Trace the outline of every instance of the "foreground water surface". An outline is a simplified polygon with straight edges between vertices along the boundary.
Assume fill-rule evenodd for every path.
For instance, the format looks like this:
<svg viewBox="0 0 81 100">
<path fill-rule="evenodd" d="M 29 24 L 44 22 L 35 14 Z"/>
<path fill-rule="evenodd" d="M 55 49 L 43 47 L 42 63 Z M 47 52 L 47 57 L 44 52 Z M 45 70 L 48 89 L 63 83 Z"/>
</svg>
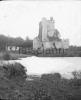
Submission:
<svg viewBox="0 0 81 100">
<path fill-rule="evenodd" d="M 77 70 L 75 71 L 81 70 L 81 57 L 37 57 L 33 56 L 31 57 L 23 58 L 19 60 L 17 60 L 13 61 L 15 60 L 10 61 L 12 60 L 8 61 L 4 61 L 0 63 L 0 64 L 3 63 L 1 64 L 8 63 L 12 63 L 16 62 L 21 63 L 24 67 L 25 65 L 25 67 L 27 70 L 27 74 L 32 75 L 40 75 L 45 74 L 58 72 L 59 73 L 63 76 L 69 78 L 73 77 L 72 76 L 71 72 Z"/>
<path fill-rule="evenodd" d="M 18 62 L 25 66 L 27 70 L 27 73 L 30 74 L 39 75 L 49 73 L 59 72 L 60 73 L 64 76 L 67 77 L 71 77 L 71 72 L 77 70 L 81 70 L 81 58 L 79 57 L 52 57 L 54 58 L 48 57 L 49 58 L 43 57 L 37 57 L 33 56 L 33 57 L 22 58 L 21 60 L 17 60 L 17 62 Z"/>
</svg>

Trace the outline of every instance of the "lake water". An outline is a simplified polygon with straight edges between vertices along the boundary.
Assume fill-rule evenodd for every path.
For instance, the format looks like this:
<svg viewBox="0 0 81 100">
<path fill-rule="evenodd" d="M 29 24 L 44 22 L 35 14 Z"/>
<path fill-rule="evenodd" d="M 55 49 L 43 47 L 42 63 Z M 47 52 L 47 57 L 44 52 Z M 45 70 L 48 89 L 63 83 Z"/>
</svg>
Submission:
<svg viewBox="0 0 81 100">
<path fill-rule="evenodd" d="M 22 58 L 21 60 L 17 60 L 17 62 L 18 62 L 25 66 L 27 70 L 27 73 L 30 74 L 39 75 L 49 73 L 59 72 L 60 73 L 65 77 L 69 78 L 72 77 L 71 72 L 77 70 L 81 70 L 81 58 L 79 57 L 46 57 L 48 58 L 44 57 L 39 57 L 31 56 L 33 57 Z"/>
<path fill-rule="evenodd" d="M 1 65 L 5 64 L 17 62 L 22 64 L 27 70 L 27 74 L 31 75 L 35 74 L 33 75 L 40 75 L 44 74 L 51 73 L 59 72 L 62 76 L 67 78 L 71 78 L 72 76 L 71 72 L 77 70 L 81 70 L 81 57 L 37 57 L 33 56 L 31 57 L 23 58 L 20 60 L 15 60 L 17 61 L 12 60 L 8 61 L 0 61 L 0 64 L 3 64 Z"/>
</svg>

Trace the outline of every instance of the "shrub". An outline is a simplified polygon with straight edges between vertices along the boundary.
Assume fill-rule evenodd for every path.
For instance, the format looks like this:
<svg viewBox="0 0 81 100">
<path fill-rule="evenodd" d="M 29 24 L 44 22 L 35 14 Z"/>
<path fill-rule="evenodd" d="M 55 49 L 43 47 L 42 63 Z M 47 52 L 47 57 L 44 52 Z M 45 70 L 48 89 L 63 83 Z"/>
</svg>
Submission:
<svg viewBox="0 0 81 100">
<path fill-rule="evenodd" d="M 53 100 L 52 96 L 45 90 L 43 89 L 38 89 L 40 90 L 36 91 L 35 100 Z M 40 87 L 39 86 L 39 88 L 40 88 Z"/>
<path fill-rule="evenodd" d="M 59 73 L 55 73 L 53 74 L 43 74 L 41 77 L 41 79 L 48 80 L 56 80 L 61 79 L 61 75 Z"/>
<path fill-rule="evenodd" d="M 26 72 L 26 71 L 25 67 L 18 63 L 13 63 L 15 64 L 11 64 L 5 65 L 3 66 L 4 70 L 5 76 L 10 79 L 13 78 L 17 79 L 18 78 L 25 79 L 27 77 Z"/>
<path fill-rule="evenodd" d="M 72 74 L 75 80 L 76 79 L 81 79 L 81 71 L 73 71 Z"/>
<path fill-rule="evenodd" d="M 11 59 L 11 55 L 7 52 L 3 53 L 3 57 L 2 55 L 3 60 L 10 60 Z"/>
</svg>

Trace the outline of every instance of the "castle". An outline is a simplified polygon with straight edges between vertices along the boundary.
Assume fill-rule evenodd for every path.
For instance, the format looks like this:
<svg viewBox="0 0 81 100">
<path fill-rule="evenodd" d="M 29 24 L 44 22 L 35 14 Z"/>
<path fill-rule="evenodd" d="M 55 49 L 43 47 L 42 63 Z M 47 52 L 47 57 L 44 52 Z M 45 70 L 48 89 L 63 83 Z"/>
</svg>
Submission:
<svg viewBox="0 0 81 100">
<path fill-rule="evenodd" d="M 50 20 L 45 19 L 47 18 L 42 18 L 42 19 L 39 24 L 39 32 L 38 36 L 34 38 L 33 43 L 33 49 L 36 50 L 40 49 L 44 49 L 44 50 L 53 48 L 60 49 L 65 49 L 69 48 L 69 40 L 67 39 L 61 39 L 61 36 L 59 32 L 55 27 L 55 20 L 54 22 L 53 17 L 50 17 Z"/>
</svg>

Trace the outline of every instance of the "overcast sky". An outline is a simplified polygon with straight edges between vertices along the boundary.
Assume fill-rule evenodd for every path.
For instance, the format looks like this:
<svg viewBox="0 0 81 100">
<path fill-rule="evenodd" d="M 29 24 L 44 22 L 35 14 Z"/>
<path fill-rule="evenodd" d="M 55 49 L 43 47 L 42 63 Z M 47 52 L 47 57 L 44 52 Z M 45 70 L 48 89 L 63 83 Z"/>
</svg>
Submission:
<svg viewBox="0 0 81 100">
<path fill-rule="evenodd" d="M 19 36 L 25 39 L 26 37 L 27 36 L 32 39 L 38 35 L 39 29 L 39 22 L 41 21 L 42 17 L 46 17 L 48 20 L 52 15 L 55 21 L 55 26 L 59 31 L 61 35 L 61 37 L 66 39 L 67 37 L 70 41 L 70 44 L 77 45 L 81 45 L 81 2 L 79 1 L 34 1 L 36 2 L 32 1 L 14 1 L 2 1 L 4 2 L 0 2 L 0 34 L 3 34 L 9 36 L 17 37 Z"/>
</svg>

